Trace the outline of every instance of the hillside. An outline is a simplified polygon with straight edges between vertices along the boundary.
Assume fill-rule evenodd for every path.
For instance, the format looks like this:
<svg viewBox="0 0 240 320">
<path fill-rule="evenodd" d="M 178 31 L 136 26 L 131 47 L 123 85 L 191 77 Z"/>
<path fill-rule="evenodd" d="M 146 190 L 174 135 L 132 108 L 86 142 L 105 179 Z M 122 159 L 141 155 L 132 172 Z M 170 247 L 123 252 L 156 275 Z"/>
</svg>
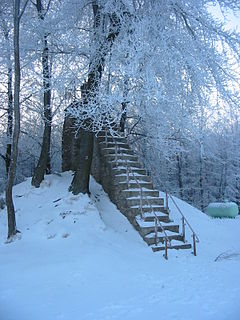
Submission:
<svg viewBox="0 0 240 320">
<path fill-rule="evenodd" d="M 170 251 L 168 262 L 162 257 L 162 253 L 153 253 L 125 218 L 110 201 L 99 185 L 92 179 L 91 184 L 91 199 L 86 195 L 74 196 L 67 191 L 71 180 L 71 173 L 48 176 L 39 189 L 31 188 L 30 179 L 14 187 L 14 199 L 17 213 L 17 226 L 21 233 L 14 242 L 6 244 L 7 222 L 5 209 L 0 211 L 0 320 L 88 320 L 127 319 L 131 320 L 160 319 L 239 320 L 240 306 L 239 302 L 240 288 L 239 270 L 240 266 L 240 217 L 233 219 L 212 219 L 194 208 L 178 199 L 176 201 L 196 231 L 200 239 L 197 249 L 197 257 L 193 257 L 190 250 Z M 176 213 L 170 202 L 171 216 L 176 217 Z M 190 233 L 186 237 L 191 241 Z"/>
</svg>

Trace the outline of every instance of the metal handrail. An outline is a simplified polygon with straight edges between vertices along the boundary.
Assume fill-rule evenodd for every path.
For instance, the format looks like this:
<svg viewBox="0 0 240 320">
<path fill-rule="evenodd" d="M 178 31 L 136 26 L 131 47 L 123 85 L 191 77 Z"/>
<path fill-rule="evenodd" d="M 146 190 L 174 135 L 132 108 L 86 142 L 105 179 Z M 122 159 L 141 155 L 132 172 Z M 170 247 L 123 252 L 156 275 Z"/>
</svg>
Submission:
<svg viewBox="0 0 240 320">
<path fill-rule="evenodd" d="M 143 198 L 145 198 L 155 218 L 155 232 L 156 246 L 157 244 L 157 222 L 164 234 L 165 244 L 165 257 L 167 260 L 167 247 L 168 249 L 167 243 L 169 242 L 171 248 L 171 241 L 167 235 L 165 230 L 162 225 L 159 219 L 153 209 L 147 197 L 148 196 L 144 196 L 142 191 L 142 187 L 128 163 L 126 159 L 127 176 L 127 180 L 128 186 L 129 188 L 129 171 L 130 171 L 140 190 L 140 216 L 142 220 L 143 218 L 142 202 Z M 196 257 L 196 242 L 200 243 L 200 241 L 197 235 L 184 215 L 179 207 L 176 203 L 172 196 L 169 193 L 169 196 L 171 199 L 173 203 L 182 217 L 182 234 L 184 242 L 185 242 L 185 225 L 186 223 L 192 232 L 193 242 L 193 253 Z M 118 151 L 119 149 L 121 155 L 124 156 L 122 151 L 121 151 L 119 146 L 118 146 L 115 138 L 112 139 L 114 139 L 115 147 L 115 157 L 116 165 L 118 162 Z M 168 194 L 166 190 L 166 201 L 167 206 L 166 208 L 168 212 Z M 107 145 L 107 131 L 105 131 L 105 142 Z"/>
<path fill-rule="evenodd" d="M 165 191 L 166 199 L 166 209 L 168 212 L 168 193 L 173 203 L 176 207 L 182 217 L 182 233 L 184 243 L 185 241 L 185 224 L 187 224 L 192 233 L 193 241 L 193 253 L 196 257 L 196 242 L 199 243 L 200 241 L 196 233 L 193 229 L 188 221 L 173 198 L 167 191 Z"/>
<path fill-rule="evenodd" d="M 200 241 L 196 233 L 193 229 L 188 221 L 177 204 L 171 195 L 169 195 L 173 203 L 182 217 L 182 233 L 184 241 L 185 243 L 185 224 L 187 224 L 189 228 L 192 232 L 193 242 L 193 253 L 195 257 L 196 255 L 196 242 L 198 242 L 199 243 Z M 166 197 L 168 196 L 166 192 Z"/>
<path fill-rule="evenodd" d="M 169 247 L 171 247 L 171 241 L 168 236 L 159 219 L 153 209 L 147 197 L 148 196 L 144 196 L 142 191 L 142 187 L 131 168 L 129 165 L 127 160 L 126 159 L 127 178 L 127 183 L 129 188 L 129 171 L 131 172 L 132 176 L 136 182 L 140 190 L 140 215 L 141 219 L 143 219 L 142 202 L 143 198 L 146 199 L 147 202 L 151 210 L 151 212 L 154 216 L 155 228 L 155 244 L 157 245 L 158 241 L 157 243 L 157 224 L 159 225 L 161 229 L 164 234 L 165 244 L 165 256 L 164 254 L 165 259 L 168 259 L 167 254 L 167 247 L 168 249 L 167 243 L 169 243 Z M 121 154 L 123 158 L 123 156 L 124 156 L 122 151 L 121 151 L 119 146 L 117 144 L 115 139 L 114 138 L 115 146 L 115 157 L 116 165 L 118 162 L 118 154 Z"/>
<path fill-rule="evenodd" d="M 179 207 L 176 203 L 172 196 L 170 194 L 169 196 L 178 210 L 180 214 L 181 214 L 188 226 L 192 232 L 194 235 L 195 233 L 195 235 L 197 242 L 201 242 L 200 241 L 196 233 L 193 229 L 188 221 L 184 215 Z"/>
</svg>

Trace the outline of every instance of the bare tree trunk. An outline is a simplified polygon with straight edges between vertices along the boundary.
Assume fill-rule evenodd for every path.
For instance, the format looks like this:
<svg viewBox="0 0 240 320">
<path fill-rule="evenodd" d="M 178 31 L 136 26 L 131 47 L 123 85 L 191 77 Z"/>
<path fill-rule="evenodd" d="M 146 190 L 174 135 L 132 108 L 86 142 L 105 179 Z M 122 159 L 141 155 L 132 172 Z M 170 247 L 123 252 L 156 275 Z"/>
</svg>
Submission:
<svg viewBox="0 0 240 320">
<path fill-rule="evenodd" d="M 10 45 L 9 36 L 10 30 L 7 24 L 3 22 L 3 29 L 4 37 L 6 41 L 7 52 L 8 70 L 7 74 L 8 80 L 8 86 L 7 92 L 8 100 L 7 115 L 8 113 L 7 128 L 7 143 L 5 156 L 2 155 L 2 159 L 3 158 L 5 162 L 6 171 L 7 177 L 8 175 L 11 161 L 12 147 L 13 122 L 13 96 L 12 83 L 13 81 L 12 72 L 13 74 L 11 56 Z"/>
<path fill-rule="evenodd" d="M 12 196 L 12 189 L 14 181 L 16 169 L 17 160 L 18 152 L 18 143 L 20 131 L 20 80 L 21 82 L 20 73 L 20 64 L 19 41 L 20 11 L 20 0 L 15 0 L 14 3 L 14 65 L 15 63 L 14 70 L 15 74 L 14 89 L 14 125 L 13 136 L 12 155 L 12 159 L 9 170 L 8 180 L 6 188 L 6 201 L 8 217 L 8 238 L 10 238 L 16 234 L 17 232 L 16 226 L 15 211 Z"/>
<path fill-rule="evenodd" d="M 75 124 L 74 119 L 70 116 L 68 114 L 67 108 L 65 111 L 65 115 L 63 127 L 62 138 L 62 169 L 63 173 L 65 171 L 74 170 L 74 142 L 75 128 Z"/>
<path fill-rule="evenodd" d="M 180 151 L 180 154 L 177 155 L 177 160 L 178 176 L 178 184 L 180 196 L 181 199 L 183 199 L 183 186 L 182 169 L 182 156 Z"/>
<path fill-rule="evenodd" d="M 79 144 L 80 146 L 78 154 L 76 155 L 75 162 L 77 163 L 77 167 L 71 185 L 69 189 L 73 194 L 86 193 L 90 194 L 89 187 L 89 182 L 91 166 L 92 161 L 93 145 L 93 133 L 89 131 L 82 129 L 80 129 L 80 133 L 79 131 L 80 137 Z"/>
<path fill-rule="evenodd" d="M 43 98 L 44 110 L 44 130 L 41 151 L 38 163 L 35 169 L 33 177 L 31 182 L 33 186 L 38 188 L 44 179 L 45 171 L 48 175 L 50 172 L 50 155 L 51 133 L 52 114 L 51 109 L 51 92 L 50 83 L 51 79 L 49 63 L 49 52 L 48 47 L 47 36 L 45 33 L 43 41 L 44 45 L 43 44 L 42 60 L 43 84 L 44 94 Z M 43 8 L 42 5 L 41 0 L 37 0 L 37 9 L 40 20 L 44 20 Z"/>
<path fill-rule="evenodd" d="M 113 13 L 110 20 L 111 26 L 109 33 L 104 39 L 102 43 L 99 38 L 102 38 L 103 26 L 102 24 L 103 18 L 100 6 L 98 6 L 97 1 L 94 1 L 92 7 L 93 7 L 95 39 L 97 46 L 94 56 L 90 62 L 87 82 L 82 87 L 82 103 L 87 104 L 91 101 L 96 101 L 96 98 L 100 84 L 106 56 L 110 50 L 111 46 L 119 32 L 120 25 L 118 17 Z M 82 193 L 89 193 L 89 180 L 91 167 L 93 148 L 93 133 L 84 129 L 80 129 L 80 138 L 79 142 L 80 148 L 79 155 L 76 159 L 77 167 L 69 190 L 75 194 Z M 86 120 L 87 122 L 91 120 Z"/>
<path fill-rule="evenodd" d="M 203 212 L 204 208 L 204 191 L 203 187 L 204 188 L 203 184 L 204 180 L 203 175 L 203 163 L 204 161 L 202 152 L 203 148 L 202 140 L 201 138 L 200 149 L 200 160 L 199 167 L 200 165 L 199 172 L 199 180 L 200 196 L 200 207 Z"/>
<path fill-rule="evenodd" d="M 8 108 L 7 112 L 8 112 L 7 132 L 7 136 L 8 142 L 7 142 L 5 159 L 6 167 L 6 172 L 8 176 L 11 161 L 12 147 L 12 143 L 13 123 L 13 102 L 12 83 L 12 69 L 13 68 L 9 67 L 8 72 Z"/>
<path fill-rule="evenodd" d="M 125 127 L 127 116 L 127 102 L 128 86 L 128 80 L 125 76 L 124 82 L 123 93 L 123 102 L 121 103 L 122 107 L 122 113 L 120 121 L 120 131 L 123 132 L 125 131 Z"/>
</svg>

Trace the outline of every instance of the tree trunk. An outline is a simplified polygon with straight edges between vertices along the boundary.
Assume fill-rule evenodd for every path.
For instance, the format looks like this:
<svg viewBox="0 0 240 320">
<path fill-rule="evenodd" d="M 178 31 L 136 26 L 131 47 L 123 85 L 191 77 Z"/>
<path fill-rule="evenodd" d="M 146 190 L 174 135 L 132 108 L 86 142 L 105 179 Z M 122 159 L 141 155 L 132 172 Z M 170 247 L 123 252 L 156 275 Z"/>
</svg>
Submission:
<svg viewBox="0 0 240 320">
<path fill-rule="evenodd" d="M 8 175 L 11 161 L 12 147 L 12 143 L 13 123 L 13 103 L 12 84 L 12 69 L 13 68 L 9 67 L 8 72 L 8 111 L 7 109 L 8 114 L 7 133 L 8 142 L 6 148 L 6 157 L 5 155 L 6 171 L 7 175 Z"/>
<path fill-rule="evenodd" d="M 74 194 L 82 193 L 86 193 L 90 194 L 89 187 L 89 182 L 91 166 L 92 161 L 93 145 L 93 133 L 89 131 L 82 129 L 80 129 L 79 151 L 75 159 L 77 166 L 71 185 L 69 189 Z"/>
<path fill-rule="evenodd" d="M 51 133 L 51 125 L 52 121 L 51 104 L 51 93 L 50 82 L 51 80 L 49 62 L 49 52 L 48 47 L 47 36 L 45 33 L 43 42 L 44 44 L 42 55 L 43 84 L 44 94 L 43 100 L 44 106 L 44 130 L 41 151 L 38 163 L 35 169 L 31 184 L 37 188 L 39 187 L 41 183 L 44 179 L 44 173 L 50 174 L 50 155 Z M 37 9 L 40 20 L 44 20 L 43 10 L 41 0 L 37 0 Z"/>
<path fill-rule="evenodd" d="M 200 149 L 200 159 L 199 168 L 200 166 L 199 171 L 199 180 L 200 196 L 200 207 L 203 212 L 204 208 L 204 191 L 203 187 L 204 189 L 203 183 L 204 179 L 203 178 L 203 161 L 204 161 L 202 152 L 203 146 L 202 147 L 202 142 L 201 140 Z"/>
<path fill-rule="evenodd" d="M 75 171 L 74 176 L 69 189 L 73 194 L 84 193 L 90 193 L 89 189 L 89 185 L 91 166 L 92 161 L 93 145 L 93 133 L 85 129 L 81 128 L 74 135 L 72 143 L 72 150 L 71 157 L 72 155 L 71 166 Z M 90 72 L 87 85 L 82 86 L 82 103 L 87 103 L 89 99 L 93 98 L 91 93 L 94 93 L 97 88 L 98 79 L 96 75 Z M 86 87 L 91 87 L 93 90 L 85 90 Z M 85 120 L 86 123 L 91 120 Z M 98 76 L 102 74 L 100 73 Z"/>
<path fill-rule="evenodd" d="M 94 24 L 95 40 L 97 48 L 95 50 L 95 54 L 90 62 L 89 69 L 88 80 L 82 87 L 82 104 L 88 104 L 90 100 L 96 102 L 96 98 L 100 84 L 106 56 L 110 50 L 112 44 L 119 32 L 119 18 L 113 13 L 110 20 L 111 24 L 108 35 L 101 41 L 103 34 L 102 35 L 104 17 L 102 11 L 95 0 L 92 5 L 94 17 Z M 93 148 L 93 133 L 84 129 L 80 129 L 80 144 L 79 155 L 76 157 L 77 167 L 69 190 L 75 194 L 82 193 L 89 193 L 89 182 L 91 167 Z M 90 121 L 89 118 L 86 122 Z"/>
<path fill-rule="evenodd" d="M 4 37 L 6 41 L 7 54 L 8 68 L 8 74 L 7 72 L 8 80 L 8 87 L 7 91 L 8 101 L 8 105 L 7 112 L 8 116 L 7 125 L 7 143 L 5 156 L 2 156 L 5 162 L 6 171 L 7 177 L 8 175 L 11 161 L 12 147 L 13 122 L 13 97 L 12 84 L 13 80 L 12 73 L 13 72 L 12 67 L 10 44 L 9 36 L 10 30 L 9 31 L 7 24 L 4 28 L 3 26 L 4 33 Z"/>
<path fill-rule="evenodd" d="M 66 109 L 65 114 L 62 136 L 62 172 L 72 170 L 74 170 L 74 163 L 73 165 L 74 157 L 74 136 L 75 132 L 74 125 L 74 119 L 68 115 L 67 111 Z"/>
<path fill-rule="evenodd" d="M 180 151 L 180 154 L 177 155 L 177 160 L 178 176 L 178 183 L 180 198 L 183 199 L 183 186 L 182 169 L 182 156 Z"/>
<path fill-rule="evenodd" d="M 123 132 L 125 131 L 125 127 L 127 116 L 127 103 L 128 87 L 128 80 L 125 76 L 123 87 L 123 101 L 121 105 L 122 105 L 122 113 L 120 121 L 120 131 Z"/>
<path fill-rule="evenodd" d="M 8 217 L 8 238 L 10 238 L 16 234 L 17 232 L 16 226 L 15 211 L 12 196 L 12 189 L 14 181 L 16 169 L 17 160 L 18 152 L 18 143 L 20 131 L 20 80 L 21 82 L 20 73 L 20 64 L 19 41 L 19 33 L 20 19 L 19 15 L 20 11 L 20 0 L 15 0 L 14 3 L 14 65 L 15 76 L 14 87 L 14 127 L 13 136 L 12 155 L 12 159 L 9 170 L 8 180 L 6 188 L 6 201 Z"/>
</svg>

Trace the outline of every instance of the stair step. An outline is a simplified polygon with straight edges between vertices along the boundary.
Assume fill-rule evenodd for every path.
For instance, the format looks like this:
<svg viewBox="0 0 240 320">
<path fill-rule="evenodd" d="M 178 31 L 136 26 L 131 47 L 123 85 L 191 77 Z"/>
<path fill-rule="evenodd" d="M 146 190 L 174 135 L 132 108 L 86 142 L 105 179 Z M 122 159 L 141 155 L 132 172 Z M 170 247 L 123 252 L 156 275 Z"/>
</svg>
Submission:
<svg viewBox="0 0 240 320">
<path fill-rule="evenodd" d="M 146 198 L 142 199 L 142 204 L 143 206 L 147 205 L 151 206 L 155 205 L 159 205 L 159 206 L 163 205 L 164 199 L 158 197 L 154 197 L 148 196 Z M 140 209 L 140 196 L 136 196 L 138 197 L 132 197 L 126 198 L 127 201 L 131 207 L 134 206 L 139 206 Z"/>
<path fill-rule="evenodd" d="M 139 188 L 139 184 L 142 188 L 144 188 L 148 189 L 153 190 L 152 185 L 152 183 L 150 182 L 144 181 L 140 181 L 136 182 L 135 180 L 131 180 L 129 183 L 125 182 L 118 182 L 116 181 L 121 189 L 125 190 L 128 189 L 134 189 Z"/>
<path fill-rule="evenodd" d="M 152 205 L 152 207 L 151 207 L 148 205 L 144 205 L 142 208 L 142 210 L 145 216 L 145 219 L 148 219 L 148 221 L 154 221 L 154 217 L 152 213 L 152 209 L 158 216 L 159 213 L 164 214 L 168 216 L 168 212 L 167 211 L 163 205 Z M 136 205 L 131 206 L 131 210 L 132 212 L 136 211 L 136 215 L 138 215 L 140 211 L 140 204 Z M 149 216 L 146 215 L 150 214 L 149 215 Z"/>
<path fill-rule="evenodd" d="M 153 216 L 152 212 L 146 212 L 148 213 L 144 213 L 144 221 L 147 222 L 154 222 L 156 217 L 157 217 L 159 221 L 160 219 L 160 222 L 170 222 L 169 215 L 167 214 L 165 214 L 161 212 L 161 213 L 160 215 L 157 211 L 155 216 L 154 214 Z M 153 209 L 154 211 L 154 208 Z"/>
<path fill-rule="evenodd" d="M 111 149 L 115 150 L 115 143 L 113 142 L 108 142 L 107 145 L 103 142 L 105 141 L 101 142 L 100 143 L 104 146 L 103 149 Z M 118 142 L 117 144 L 121 151 L 122 149 L 125 150 L 131 150 L 131 149 L 128 144 L 128 143 L 121 142 L 121 143 Z"/>
<path fill-rule="evenodd" d="M 150 177 L 146 175 L 142 175 L 137 173 L 134 173 L 134 177 L 132 174 L 129 174 L 129 178 L 130 182 L 135 180 L 136 178 L 139 181 L 143 181 L 147 182 L 152 183 L 152 181 Z M 125 173 L 121 173 L 123 174 L 116 174 L 114 178 L 120 182 L 126 182 L 127 180 L 127 174 Z"/>
<path fill-rule="evenodd" d="M 124 166 L 125 170 L 127 170 L 126 161 L 125 159 L 121 159 L 116 163 L 115 161 L 111 161 L 112 167 L 114 168 L 118 167 L 123 168 Z M 131 169 L 132 171 L 132 168 L 137 168 L 141 169 L 142 168 L 141 164 L 137 161 L 134 161 L 128 160 L 128 165 Z"/>
<path fill-rule="evenodd" d="M 138 188 L 132 189 L 126 189 L 122 190 L 122 191 L 126 198 L 133 197 L 139 197 L 141 193 L 140 189 Z M 142 193 L 144 198 L 146 196 L 155 197 L 159 197 L 159 191 L 157 190 L 153 190 L 145 188 L 142 188 Z"/>
<path fill-rule="evenodd" d="M 113 168 L 114 173 L 117 175 L 124 174 L 126 175 L 127 170 L 126 166 L 122 165 L 124 166 L 120 166 Z M 136 167 L 135 167 L 131 165 L 131 169 L 134 173 L 135 174 L 143 175 L 147 175 L 146 170 L 142 168 Z"/>
<path fill-rule="evenodd" d="M 118 154 L 117 157 L 117 161 L 116 162 L 116 157 L 115 154 L 113 154 L 105 153 L 105 158 L 106 156 L 108 161 L 112 161 L 119 163 L 120 161 L 120 163 L 124 162 L 126 165 L 131 166 L 131 163 L 134 162 L 138 162 L 138 157 L 130 154 Z"/>
<path fill-rule="evenodd" d="M 119 155 L 123 154 L 124 155 L 130 155 L 134 156 L 134 151 L 129 148 L 118 147 L 120 148 L 117 150 L 117 154 Z M 111 155 L 115 155 L 116 151 L 115 147 L 103 147 L 102 150 L 104 150 L 105 156 L 106 154 Z"/>
<path fill-rule="evenodd" d="M 191 249 L 192 247 L 193 246 L 189 243 L 183 243 L 179 242 L 179 244 L 172 244 L 172 245 L 170 248 L 168 245 L 168 249 L 177 249 L 175 250 L 184 249 Z M 156 246 L 152 246 L 152 251 L 154 252 L 161 251 L 165 250 L 165 245 L 161 245 L 159 244 Z"/>
<path fill-rule="evenodd" d="M 166 230 L 167 237 L 168 235 L 169 240 L 176 240 L 183 241 L 183 237 L 182 235 L 178 233 L 172 232 L 168 230 L 167 232 Z M 149 245 L 151 245 L 155 244 L 155 236 L 154 232 L 152 232 L 143 237 L 144 241 Z M 164 243 L 165 239 L 165 234 L 162 232 L 158 232 L 157 241 L 161 243 Z"/>
<path fill-rule="evenodd" d="M 153 225 L 145 226 L 141 226 L 140 224 L 139 234 L 140 232 L 141 236 L 145 236 L 155 231 L 155 226 Z M 162 226 L 164 230 L 171 231 L 177 233 L 179 233 L 179 225 L 172 224 L 168 223 L 165 223 L 161 222 Z M 161 232 L 162 230 L 160 226 L 157 227 L 158 232 Z M 148 224 L 150 223 L 145 223 Z"/>
<path fill-rule="evenodd" d="M 123 143 L 127 144 L 127 139 L 124 137 L 117 137 L 107 136 L 107 145 L 108 143 L 112 143 L 116 144 L 115 143 L 119 144 Z M 98 136 L 98 140 L 101 142 L 106 143 L 106 139 L 105 141 L 106 137 L 104 136 Z"/>
</svg>

